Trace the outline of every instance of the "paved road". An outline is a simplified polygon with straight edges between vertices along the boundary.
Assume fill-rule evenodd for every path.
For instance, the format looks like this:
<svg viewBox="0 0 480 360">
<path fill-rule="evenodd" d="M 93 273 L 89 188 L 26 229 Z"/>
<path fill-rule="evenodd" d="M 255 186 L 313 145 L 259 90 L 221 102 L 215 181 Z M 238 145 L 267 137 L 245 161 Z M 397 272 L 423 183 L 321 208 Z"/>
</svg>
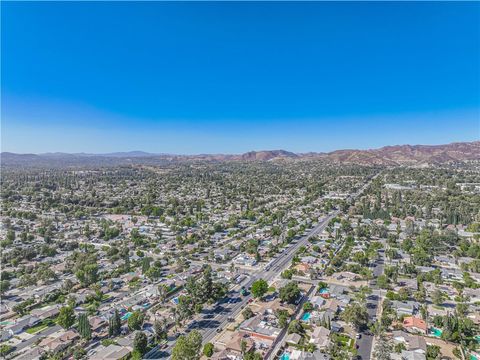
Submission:
<svg viewBox="0 0 480 360">
<path fill-rule="evenodd" d="M 367 310 L 369 317 L 370 322 L 374 322 L 376 319 L 376 315 L 378 308 L 381 294 L 376 284 L 376 278 L 383 274 L 385 257 L 384 251 L 383 249 L 379 251 L 379 259 L 375 262 L 373 270 L 373 275 L 374 279 L 370 282 L 370 286 L 372 289 L 372 295 L 369 296 L 367 300 Z M 361 339 L 358 339 L 356 343 L 359 346 L 357 350 L 359 355 L 363 360 L 371 358 L 373 339 L 373 335 L 368 334 L 363 331 Z"/>
<path fill-rule="evenodd" d="M 275 259 L 270 264 L 268 269 L 258 270 L 250 276 L 246 282 L 239 284 L 230 292 L 228 296 L 220 301 L 214 306 L 203 310 L 200 318 L 191 322 L 187 328 L 187 332 L 197 328 L 202 334 L 204 344 L 208 342 L 217 334 L 218 329 L 222 329 L 229 323 L 228 318 L 235 318 L 245 306 L 252 295 L 242 296 L 239 294 L 240 286 L 250 287 L 254 281 L 261 278 L 269 282 L 282 272 L 290 263 L 296 252 L 301 246 L 306 244 L 309 238 L 322 232 L 332 218 L 338 215 L 339 211 L 335 211 L 320 221 L 310 232 L 284 251 L 283 253 L 277 254 Z M 175 341 L 174 337 L 168 341 L 167 346 L 162 350 L 158 345 L 144 357 L 147 359 L 159 359 L 169 357 Z"/>
<path fill-rule="evenodd" d="M 204 344 L 208 342 L 229 323 L 229 318 L 235 318 L 245 306 L 252 295 L 242 296 L 239 293 L 239 287 L 243 285 L 248 289 L 256 279 L 265 279 L 268 283 L 277 276 L 289 265 L 297 250 L 302 246 L 306 244 L 309 238 L 322 232 L 328 224 L 330 220 L 338 215 L 341 211 L 337 210 L 320 221 L 312 230 L 283 252 L 277 255 L 268 268 L 253 272 L 246 282 L 239 284 L 229 293 L 228 297 L 220 301 L 212 307 L 203 310 L 199 319 L 192 321 L 187 328 L 187 332 L 196 329 L 201 332 Z M 175 338 L 170 338 L 162 350 L 158 345 L 144 356 L 145 359 L 161 359 L 169 357 L 176 340 Z M 356 199 L 366 189 L 371 181 L 377 177 L 380 173 L 378 173 L 368 181 L 356 192 L 349 198 Z"/>
</svg>

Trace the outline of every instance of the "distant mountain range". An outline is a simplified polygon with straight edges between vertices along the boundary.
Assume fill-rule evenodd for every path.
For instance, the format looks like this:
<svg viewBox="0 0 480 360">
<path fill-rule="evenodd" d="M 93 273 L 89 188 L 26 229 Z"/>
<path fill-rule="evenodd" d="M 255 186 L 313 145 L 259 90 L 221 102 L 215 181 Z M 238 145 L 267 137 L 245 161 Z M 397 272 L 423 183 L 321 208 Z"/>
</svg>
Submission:
<svg viewBox="0 0 480 360">
<path fill-rule="evenodd" d="M 475 142 L 462 142 L 443 145 L 406 145 L 388 146 L 377 149 L 365 150 L 341 150 L 325 153 L 296 153 L 280 150 L 251 151 L 243 154 L 234 155 L 218 154 L 185 155 L 163 154 L 156 154 L 139 151 L 107 153 L 108 154 L 68 153 L 21 154 L 5 152 L 0 153 L 1 166 L 71 166 L 96 165 L 149 164 L 176 161 L 267 161 L 286 160 L 321 159 L 328 162 L 369 165 L 390 165 L 394 166 L 403 165 L 439 164 L 450 162 L 460 162 L 472 160 L 480 160 L 480 141 Z"/>
</svg>

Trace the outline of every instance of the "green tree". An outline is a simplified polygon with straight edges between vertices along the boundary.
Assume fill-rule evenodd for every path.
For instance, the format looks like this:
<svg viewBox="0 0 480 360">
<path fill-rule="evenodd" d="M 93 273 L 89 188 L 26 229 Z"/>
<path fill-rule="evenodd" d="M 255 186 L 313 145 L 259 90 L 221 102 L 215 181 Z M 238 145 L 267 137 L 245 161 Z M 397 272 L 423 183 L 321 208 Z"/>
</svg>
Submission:
<svg viewBox="0 0 480 360">
<path fill-rule="evenodd" d="M 202 335 L 196 330 L 194 330 L 186 336 L 180 336 L 177 340 L 172 350 L 171 360 L 198 360 L 200 357 L 200 353 L 202 342 Z"/>
<path fill-rule="evenodd" d="M 142 264 L 142 274 L 144 274 L 145 275 L 150 268 L 151 258 L 147 257 L 144 257 L 141 262 Z"/>
<path fill-rule="evenodd" d="M 254 316 L 254 314 L 250 307 L 246 307 L 242 312 L 242 314 L 245 320 L 246 320 Z"/>
<path fill-rule="evenodd" d="M 0 283 L 0 295 L 4 294 L 10 287 L 10 281 L 8 280 L 1 280 Z"/>
<path fill-rule="evenodd" d="M 275 315 L 277 318 L 279 327 L 281 328 L 285 328 L 287 325 L 290 318 L 290 316 L 288 310 L 282 309 L 278 309 L 277 311 L 276 309 Z"/>
<path fill-rule="evenodd" d="M 268 290 L 268 283 L 263 279 L 257 279 L 252 285 L 251 289 L 252 295 L 256 298 L 260 298 L 264 296 Z"/>
<path fill-rule="evenodd" d="M 73 358 L 76 360 L 84 359 L 87 353 L 85 349 L 79 345 L 78 345 L 73 348 Z"/>
<path fill-rule="evenodd" d="M 120 334 L 121 330 L 121 319 L 119 314 L 117 310 L 115 310 L 114 314 L 109 320 L 109 336 L 117 336 Z"/>
<path fill-rule="evenodd" d="M 12 351 L 14 350 L 14 347 L 6 344 L 2 344 L 1 346 L 0 344 L 0 356 L 4 357 Z"/>
<path fill-rule="evenodd" d="M 444 294 L 441 290 L 437 289 L 435 290 L 434 290 L 431 296 L 432 302 L 436 305 L 441 305 L 443 302 L 445 296 L 444 295 Z"/>
<path fill-rule="evenodd" d="M 91 339 L 92 332 L 91 330 L 91 326 L 88 319 L 87 314 L 83 313 L 78 316 L 78 331 L 82 338 L 87 339 L 87 340 Z"/>
<path fill-rule="evenodd" d="M 263 358 L 263 356 L 259 353 L 255 352 L 251 351 L 253 352 L 248 352 L 243 356 L 243 360 L 262 360 Z"/>
<path fill-rule="evenodd" d="M 389 281 L 386 275 L 380 275 L 377 279 L 377 285 L 382 289 L 388 289 L 389 287 Z"/>
<path fill-rule="evenodd" d="M 435 360 L 440 358 L 440 347 L 437 345 L 427 345 L 427 349 L 426 356 L 427 360 Z"/>
<path fill-rule="evenodd" d="M 292 320 L 288 326 L 288 333 L 295 333 L 301 335 L 305 334 L 305 330 L 302 325 L 298 320 Z"/>
<path fill-rule="evenodd" d="M 96 264 L 88 264 L 82 267 L 82 269 L 78 270 L 75 274 L 82 285 L 87 286 L 96 282 L 97 282 L 98 278 L 98 265 Z"/>
<path fill-rule="evenodd" d="M 297 300 L 300 295 L 300 290 L 297 283 L 293 282 L 289 282 L 289 283 L 279 290 L 279 294 L 281 301 L 289 303 L 293 303 Z"/>
<path fill-rule="evenodd" d="M 141 330 L 143 325 L 144 319 L 145 317 L 143 313 L 139 311 L 134 311 L 127 321 L 129 330 L 132 331 L 137 330 Z"/>
<path fill-rule="evenodd" d="M 204 355 L 209 358 L 213 355 L 214 351 L 214 346 L 213 344 L 209 342 L 210 343 L 206 343 L 203 349 L 203 355 Z"/>
<path fill-rule="evenodd" d="M 65 306 L 67 307 L 62 307 L 59 312 L 58 319 L 58 324 L 64 328 L 65 329 L 69 329 L 75 322 L 75 317 L 73 308 L 69 306 Z"/>
<path fill-rule="evenodd" d="M 289 269 L 286 270 L 281 273 L 281 277 L 284 279 L 288 279 L 291 280 L 293 276 L 294 272 L 293 270 Z"/>
<path fill-rule="evenodd" d="M 391 358 L 391 354 L 393 349 L 392 345 L 388 339 L 384 336 L 380 336 L 376 343 L 373 355 L 374 355 L 374 359 L 379 360 L 390 360 Z"/>
<path fill-rule="evenodd" d="M 341 315 L 342 319 L 352 325 L 358 330 L 366 326 L 368 322 L 368 313 L 365 305 L 355 302 L 350 304 L 346 307 L 344 311 Z"/>
<path fill-rule="evenodd" d="M 155 320 L 153 326 L 153 327 L 157 341 L 163 340 L 167 338 L 167 326 L 166 321 L 163 317 L 161 320 Z"/>
<path fill-rule="evenodd" d="M 303 310 L 307 312 L 312 311 L 314 308 L 313 304 L 310 302 L 308 301 L 303 304 Z"/>
<path fill-rule="evenodd" d="M 134 350 L 141 354 L 141 355 L 145 354 L 146 350 L 147 350 L 148 342 L 147 337 L 144 332 L 141 331 L 137 331 L 135 335 L 133 345 Z"/>
</svg>

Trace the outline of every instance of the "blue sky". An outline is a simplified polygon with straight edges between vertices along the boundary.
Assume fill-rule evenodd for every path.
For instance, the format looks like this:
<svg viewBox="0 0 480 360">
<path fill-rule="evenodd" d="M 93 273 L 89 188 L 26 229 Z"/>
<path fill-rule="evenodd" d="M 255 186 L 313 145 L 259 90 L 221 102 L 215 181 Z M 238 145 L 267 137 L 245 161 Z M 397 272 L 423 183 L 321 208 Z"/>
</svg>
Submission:
<svg viewBox="0 0 480 360">
<path fill-rule="evenodd" d="M 480 4 L 447 2 L 363 2 L 269 3 L 249 2 L 210 3 L 90 2 L 2 2 L 2 150 L 18 152 L 103 152 L 137 150 L 174 153 L 236 153 L 252 150 L 280 148 L 298 152 L 327 151 L 344 148 L 369 148 L 397 144 L 430 144 L 478 140 L 480 136 Z"/>
</svg>

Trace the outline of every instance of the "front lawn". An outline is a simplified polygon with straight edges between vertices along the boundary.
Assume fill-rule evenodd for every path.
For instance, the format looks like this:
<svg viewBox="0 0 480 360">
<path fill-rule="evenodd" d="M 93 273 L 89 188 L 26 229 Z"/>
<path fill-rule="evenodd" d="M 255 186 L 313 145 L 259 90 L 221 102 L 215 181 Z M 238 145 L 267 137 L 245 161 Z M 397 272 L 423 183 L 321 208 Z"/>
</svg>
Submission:
<svg viewBox="0 0 480 360">
<path fill-rule="evenodd" d="M 54 324 L 54 323 L 52 320 L 48 319 L 46 320 L 44 320 L 37 325 L 30 328 L 25 331 L 29 334 L 34 334 Z"/>
<path fill-rule="evenodd" d="M 348 350 L 354 349 L 354 343 L 353 339 L 348 336 L 344 334 L 336 334 L 336 336 L 334 336 L 334 340 L 345 349 Z"/>
</svg>

